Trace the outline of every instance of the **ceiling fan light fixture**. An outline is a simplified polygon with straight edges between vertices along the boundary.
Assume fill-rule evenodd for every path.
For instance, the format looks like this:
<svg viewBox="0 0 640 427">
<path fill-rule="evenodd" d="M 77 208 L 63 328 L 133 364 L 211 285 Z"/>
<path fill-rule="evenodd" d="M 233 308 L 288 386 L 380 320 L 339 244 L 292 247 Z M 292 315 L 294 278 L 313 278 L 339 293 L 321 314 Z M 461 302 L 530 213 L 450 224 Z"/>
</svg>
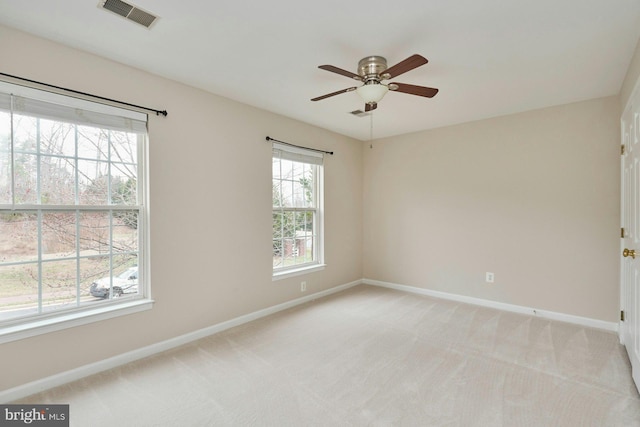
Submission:
<svg viewBox="0 0 640 427">
<path fill-rule="evenodd" d="M 385 96 L 389 89 L 387 86 L 379 83 L 375 83 L 371 84 L 366 84 L 359 87 L 356 90 L 359 96 L 363 99 L 366 104 L 377 103 Z"/>
<path fill-rule="evenodd" d="M 334 73 L 349 77 L 362 82 L 363 86 L 344 89 L 310 99 L 313 101 L 317 101 L 355 90 L 365 103 L 365 114 L 378 108 L 378 102 L 390 91 L 424 97 L 431 98 L 438 93 L 438 89 L 422 86 L 393 82 L 384 85 L 381 81 L 394 78 L 425 64 L 429 61 L 420 55 L 415 54 L 389 68 L 388 69 L 386 59 L 380 56 L 371 56 L 361 59 L 358 66 L 358 74 L 330 65 L 320 65 L 318 68 Z"/>
</svg>

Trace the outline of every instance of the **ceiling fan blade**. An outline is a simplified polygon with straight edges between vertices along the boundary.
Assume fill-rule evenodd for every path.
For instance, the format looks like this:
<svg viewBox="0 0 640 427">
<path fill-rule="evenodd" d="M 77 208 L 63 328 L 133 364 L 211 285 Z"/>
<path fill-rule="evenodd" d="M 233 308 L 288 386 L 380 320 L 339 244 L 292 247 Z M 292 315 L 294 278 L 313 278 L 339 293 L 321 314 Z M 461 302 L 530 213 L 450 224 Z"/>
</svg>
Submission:
<svg viewBox="0 0 640 427">
<path fill-rule="evenodd" d="M 349 88 L 334 92 L 327 94 L 311 99 L 311 101 L 317 101 L 330 97 L 344 93 L 356 90 L 356 87 L 352 87 L 350 88 Z"/>
<path fill-rule="evenodd" d="M 352 78 L 359 81 L 362 81 L 362 77 L 356 74 L 340 68 L 330 65 L 322 65 L 318 67 L 318 68 L 345 76 Z"/>
<path fill-rule="evenodd" d="M 365 112 L 368 112 L 376 109 L 377 107 L 377 103 L 366 103 L 365 106 Z"/>
<path fill-rule="evenodd" d="M 420 96 L 431 98 L 437 94 L 439 90 L 435 88 L 414 85 L 401 83 L 389 83 L 389 89 L 394 91 L 399 92 Z"/>
<path fill-rule="evenodd" d="M 388 79 L 396 77 L 402 74 L 427 63 L 429 61 L 420 55 L 414 54 L 408 58 L 380 73 L 382 78 L 384 75 L 383 79 Z"/>
</svg>

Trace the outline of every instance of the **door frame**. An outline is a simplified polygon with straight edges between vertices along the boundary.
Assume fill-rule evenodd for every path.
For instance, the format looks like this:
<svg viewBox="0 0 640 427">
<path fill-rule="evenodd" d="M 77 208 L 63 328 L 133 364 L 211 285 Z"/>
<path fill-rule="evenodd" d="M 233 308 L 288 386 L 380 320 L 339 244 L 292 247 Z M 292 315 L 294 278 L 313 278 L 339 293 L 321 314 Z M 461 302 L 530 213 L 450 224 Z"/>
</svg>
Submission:
<svg viewBox="0 0 640 427">
<path fill-rule="evenodd" d="M 620 308 L 620 314 L 618 318 L 618 332 L 620 344 L 626 345 L 624 338 L 627 324 L 622 319 L 622 315 L 628 306 L 626 299 L 627 293 L 626 284 L 624 281 L 624 268 L 625 260 L 621 255 L 625 247 L 625 238 L 621 234 L 619 249 L 620 258 L 619 271 L 619 286 Z M 628 109 L 631 108 L 633 100 L 636 96 L 640 101 L 640 75 L 634 85 L 634 87 L 629 96 L 621 113 L 620 120 L 620 146 L 628 145 L 628 141 L 625 141 L 625 131 L 623 123 L 623 119 Z M 625 175 L 624 165 L 625 159 L 624 152 L 621 152 L 620 161 L 620 222 L 621 232 L 625 225 L 624 220 L 625 214 L 624 209 L 626 208 L 625 199 Z"/>
</svg>

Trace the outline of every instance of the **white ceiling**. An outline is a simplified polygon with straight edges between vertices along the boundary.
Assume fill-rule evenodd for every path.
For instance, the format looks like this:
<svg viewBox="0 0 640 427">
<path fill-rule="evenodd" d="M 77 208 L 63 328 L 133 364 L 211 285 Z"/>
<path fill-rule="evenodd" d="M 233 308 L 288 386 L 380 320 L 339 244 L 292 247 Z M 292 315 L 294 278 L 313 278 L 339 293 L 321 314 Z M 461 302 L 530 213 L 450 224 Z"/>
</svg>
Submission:
<svg viewBox="0 0 640 427">
<path fill-rule="evenodd" d="M 370 139 L 371 119 L 352 116 L 349 111 L 365 108 L 355 91 L 316 102 L 309 99 L 355 85 L 352 79 L 316 68 L 325 63 L 357 73 L 357 61 L 368 55 L 382 55 L 392 65 L 417 52 L 429 59 L 429 63 L 398 77 L 393 81 L 439 88 L 440 92 L 432 99 L 390 92 L 380 103 L 373 117 L 373 138 L 379 138 L 571 102 L 618 94 L 640 35 L 640 0 L 421 0 L 369 1 L 239 0 L 133 0 L 128 2 L 161 17 L 150 30 L 98 8 L 98 0 L 0 0 L 0 23 L 152 72 L 238 101 L 362 140 Z"/>
</svg>

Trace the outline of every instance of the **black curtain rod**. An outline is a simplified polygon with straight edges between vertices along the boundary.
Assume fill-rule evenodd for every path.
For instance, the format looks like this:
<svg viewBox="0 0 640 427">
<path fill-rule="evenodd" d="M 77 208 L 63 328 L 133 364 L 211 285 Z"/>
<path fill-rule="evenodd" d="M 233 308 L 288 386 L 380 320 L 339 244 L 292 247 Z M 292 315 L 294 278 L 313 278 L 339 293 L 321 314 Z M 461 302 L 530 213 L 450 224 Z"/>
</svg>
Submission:
<svg viewBox="0 0 640 427">
<path fill-rule="evenodd" d="M 298 148 L 300 148 L 317 152 L 325 153 L 326 154 L 332 155 L 335 153 L 332 151 L 328 151 L 317 149 L 305 147 L 285 142 L 274 139 L 268 136 L 267 135 L 266 140 L 267 141 L 273 141 L 286 145 Z"/>
<path fill-rule="evenodd" d="M 136 108 L 156 113 L 156 115 L 162 115 L 166 117 L 168 114 L 166 110 L 158 110 L 137 105 L 104 97 L 58 86 L 53 85 L 33 80 L 4 73 L 0 72 L 0 75 L 23 81 L 40 85 L 68 92 L 106 101 L 118 104 Z"/>
</svg>

